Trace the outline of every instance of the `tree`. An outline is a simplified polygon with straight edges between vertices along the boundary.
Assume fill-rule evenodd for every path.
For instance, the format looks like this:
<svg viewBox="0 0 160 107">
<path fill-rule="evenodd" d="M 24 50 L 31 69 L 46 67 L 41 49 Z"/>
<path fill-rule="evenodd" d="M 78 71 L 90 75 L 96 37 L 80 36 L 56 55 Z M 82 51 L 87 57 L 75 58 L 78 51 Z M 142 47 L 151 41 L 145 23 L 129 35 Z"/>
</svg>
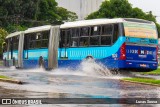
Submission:
<svg viewBox="0 0 160 107">
<path fill-rule="evenodd" d="M 2 48 L 3 50 L 2 46 L 5 41 L 5 37 L 8 35 L 7 31 L 3 30 L 5 29 L 0 28 L 0 60 L 2 57 L 2 52 L 3 52 Z"/>
<path fill-rule="evenodd" d="M 76 14 L 76 13 L 69 11 L 66 9 L 62 7 L 57 7 L 57 11 L 56 12 L 59 16 L 59 20 L 62 21 L 74 21 L 78 18 Z"/>
<path fill-rule="evenodd" d="M 55 11 L 56 11 L 57 2 L 54 0 L 40 0 L 39 3 L 39 5 L 38 18 L 37 17 L 38 20 L 49 21 L 49 22 L 54 21 L 58 18 L 58 16 Z"/>
<path fill-rule="evenodd" d="M 159 38 L 160 36 L 160 26 L 157 22 L 156 24 L 158 35 Z"/>
<path fill-rule="evenodd" d="M 131 4 L 127 1 L 129 0 L 105 0 L 100 7 L 100 9 L 99 10 L 92 13 L 85 18 L 88 19 L 103 18 L 138 18 L 147 20 L 152 21 L 156 23 L 157 27 L 159 36 L 160 36 L 160 25 L 157 23 L 156 22 L 156 18 L 155 17 L 152 13 L 151 11 L 148 13 L 143 12 L 141 9 L 137 8 L 133 8 Z"/>
<path fill-rule="evenodd" d="M 19 30 L 22 29 L 22 30 L 28 27 L 40 26 L 42 25 L 51 24 L 57 21 L 61 21 L 62 22 L 63 20 L 68 21 L 74 20 L 78 17 L 77 16 L 76 14 L 65 9 L 57 6 L 57 2 L 54 0 L 0 0 L 0 26 L 5 29 L 9 32 L 14 32 Z"/>
<path fill-rule="evenodd" d="M 87 17 L 87 19 L 90 19 L 90 17 L 94 18 L 92 17 L 98 18 L 96 17 L 101 18 L 107 17 L 107 18 L 122 17 L 130 17 L 129 14 L 131 13 L 132 9 L 131 4 L 126 0 L 109 0 L 111 1 L 105 0 L 100 7 L 100 9 Z"/>
</svg>

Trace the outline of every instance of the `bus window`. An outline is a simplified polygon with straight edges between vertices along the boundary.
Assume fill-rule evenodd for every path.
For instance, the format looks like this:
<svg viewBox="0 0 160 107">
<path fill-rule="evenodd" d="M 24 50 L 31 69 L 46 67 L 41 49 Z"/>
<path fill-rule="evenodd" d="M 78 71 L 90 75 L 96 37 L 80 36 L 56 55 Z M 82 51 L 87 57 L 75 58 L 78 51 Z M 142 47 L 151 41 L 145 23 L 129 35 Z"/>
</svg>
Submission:
<svg viewBox="0 0 160 107">
<path fill-rule="evenodd" d="M 111 36 L 112 34 L 113 26 L 111 25 L 106 25 L 102 26 L 102 35 L 105 35 L 108 36 L 106 35 Z"/>
<path fill-rule="evenodd" d="M 113 27 L 113 25 L 109 24 L 111 25 L 103 25 L 102 27 L 101 40 L 101 45 L 111 45 L 112 43 Z"/>
<path fill-rule="evenodd" d="M 88 27 L 82 27 L 81 29 L 80 36 L 80 40 L 79 38 L 80 42 L 79 40 L 79 46 L 89 46 L 89 34 L 90 28 Z"/>
<path fill-rule="evenodd" d="M 91 46 L 95 45 L 99 45 L 99 36 L 95 36 L 97 37 L 90 37 L 90 45 L 93 45 Z"/>
<path fill-rule="evenodd" d="M 15 36 L 14 38 L 13 36 L 13 50 L 18 50 L 19 38 L 19 36 Z"/>
<path fill-rule="evenodd" d="M 76 38 L 71 38 L 71 45 L 70 43 L 71 47 L 78 47 L 78 40 L 80 39 Z"/>
<path fill-rule="evenodd" d="M 70 40 L 71 34 L 70 30 L 61 30 L 60 43 L 60 47 L 69 47 L 70 46 L 69 43 L 70 45 Z"/>
<path fill-rule="evenodd" d="M 95 46 L 99 45 L 100 41 L 99 40 L 101 28 L 100 26 L 93 26 L 92 28 L 91 26 L 91 30 L 90 41 L 90 45 L 92 46 L 97 45 Z"/>
<path fill-rule="evenodd" d="M 80 44 L 78 45 L 83 46 L 88 46 L 89 44 L 89 37 L 81 37 L 80 40 Z"/>
<path fill-rule="evenodd" d="M 65 30 L 61 30 L 60 33 L 60 46 L 59 44 L 60 48 L 65 46 Z"/>
<path fill-rule="evenodd" d="M 66 44 L 65 42 L 65 47 L 69 47 L 70 46 L 70 42 L 71 34 L 70 30 L 66 30 L 65 34 L 65 38 Z"/>
<path fill-rule="evenodd" d="M 28 36 L 29 44 L 29 49 L 34 49 L 35 48 L 35 44 L 36 36 L 35 37 L 34 33 L 30 33 L 30 34 L 25 35 Z"/>
<path fill-rule="evenodd" d="M 29 45 L 29 49 L 40 48 L 47 48 L 48 47 L 49 39 L 49 33 L 50 35 L 49 31 L 45 31 L 41 32 L 35 33 L 26 34 L 25 37 L 26 39 L 25 40 L 29 41 Z M 27 49 L 28 47 L 27 42 L 24 48 L 25 49 Z"/>
<path fill-rule="evenodd" d="M 111 36 L 101 36 L 101 45 L 111 45 Z"/>
<path fill-rule="evenodd" d="M 79 39 L 79 28 L 74 28 L 70 31 L 72 31 L 71 36 L 71 40 L 70 47 L 78 47 Z"/>
<path fill-rule="evenodd" d="M 29 49 L 33 49 L 35 47 L 34 44 L 35 46 L 34 42 L 30 42 L 29 45 Z"/>
<path fill-rule="evenodd" d="M 118 38 L 119 32 L 118 24 L 115 24 L 114 26 L 113 39 L 113 43 L 115 43 L 116 42 Z"/>
<path fill-rule="evenodd" d="M 39 40 L 38 39 L 35 43 L 35 48 L 41 48 L 41 41 Z"/>
<path fill-rule="evenodd" d="M 100 35 L 100 31 L 101 29 L 100 28 L 102 27 L 98 26 L 94 26 L 92 27 L 91 28 L 91 36 Z"/>
<path fill-rule="evenodd" d="M 29 37 L 30 36 L 25 35 L 24 38 L 24 50 L 27 50 L 28 48 L 28 43 L 29 39 L 28 41 Z"/>
<path fill-rule="evenodd" d="M 41 37 L 42 37 L 41 33 L 37 33 L 36 36 L 35 44 L 35 48 L 41 48 Z"/>
<path fill-rule="evenodd" d="M 89 36 L 89 27 L 82 27 L 81 30 L 80 34 L 82 35 L 80 36 Z"/>
<path fill-rule="evenodd" d="M 72 37 L 79 37 L 79 28 L 74 28 L 70 31 L 72 31 L 71 36 Z"/>
<path fill-rule="evenodd" d="M 13 47 L 12 42 L 12 38 L 10 38 L 8 39 L 9 43 L 9 51 L 11 51 Z"/>
<path fill-rule="evenodd" d="M 41 37 L 42 35 L 41 44 L 41 48 L 47 48 L 48 47 L 49 39 L 49 35 L 50 35 L 49 31 L 45 31 L 40 34 L 42 34 Z"/>
</svg>

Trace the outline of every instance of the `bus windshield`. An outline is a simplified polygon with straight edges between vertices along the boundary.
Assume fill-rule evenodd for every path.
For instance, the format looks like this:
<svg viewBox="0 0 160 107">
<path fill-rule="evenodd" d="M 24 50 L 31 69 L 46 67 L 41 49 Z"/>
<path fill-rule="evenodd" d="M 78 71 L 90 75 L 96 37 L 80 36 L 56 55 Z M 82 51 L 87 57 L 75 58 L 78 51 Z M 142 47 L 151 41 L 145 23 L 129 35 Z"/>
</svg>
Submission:
<svg viewBox="0 0 160 107">
<path fill-rule="evenodd" d="M 157 33 L 156 26 L 153 24 L 142 23 L 132 22 L 124 22 L 123 25 L 124 23 L 124 28 L 125 36 L 128 37 L 143 38 L 153 39 L 157 39 L 158 35 L 157 37 Z"/>
</svg>

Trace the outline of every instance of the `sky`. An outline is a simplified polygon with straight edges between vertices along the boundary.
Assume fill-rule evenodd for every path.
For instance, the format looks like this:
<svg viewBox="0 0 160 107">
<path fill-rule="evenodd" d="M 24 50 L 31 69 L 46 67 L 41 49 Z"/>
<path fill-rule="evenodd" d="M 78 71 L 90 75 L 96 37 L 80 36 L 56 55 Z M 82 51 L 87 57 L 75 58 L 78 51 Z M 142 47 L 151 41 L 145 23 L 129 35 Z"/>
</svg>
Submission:
<svg viewBox="0 0 160 107">
<path fill-rule="evenodd" d="M 156 18 L 158 23 L 160 24 L 160 0 L 128 0 L 132 5 L 133 7 L 137 7 L 141 9 L 145 12 L 147 12 L 152 11 L 153 15 L 158 17 Z"/>
</svg>

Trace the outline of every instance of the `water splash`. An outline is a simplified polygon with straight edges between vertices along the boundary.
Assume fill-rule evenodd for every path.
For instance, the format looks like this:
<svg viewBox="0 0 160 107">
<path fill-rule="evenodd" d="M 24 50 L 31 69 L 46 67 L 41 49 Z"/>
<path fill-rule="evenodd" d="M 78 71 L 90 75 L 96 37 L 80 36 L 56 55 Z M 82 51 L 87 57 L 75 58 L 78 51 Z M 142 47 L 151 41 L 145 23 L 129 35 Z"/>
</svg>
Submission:
<svg viewBox="0 0 160 107">
<path fill-rule="evenodd" d="M 104 78 L 117 79 L 124 78 L 124 75 L 117 75 L 111 74 L 114 72 L 112 72 L 101 63 L 96 62 L 94 59 L 90 58 L 86 60 L 84 60 L 82 61 L 79 66 L 75 69 L 74 70 L 69 67 L 67 68 L 58 68 L 51 71 L 46 71 L 46 70 L 42 68 L 28 69 L 23 69 L 24 72 L 39 72 L 52 75 L 69 75 L 82 76 L 86 76 L 98 78 Z M 5 71 L 15 70 L 15 72 L 19 72 L 19 70 L 18 70 L 14 67 L 9 67 L 11 68 L 2 69 Z M 21 71 L 23 70 L 21 69 L 20 69 Z"/>
<path fill-rule="evenodd" d="M 60 75 L 72 75 L 87 76 L 98 77 L 111 76 L 112 74 L 104 65 L 100 63 L 96 63 L 93 59 L 86 59 L 88 60 L 83 60 L 79 66 L 78 65 L 77 69 L 73 70 L 69 68 L 60 68 L 53 70 L 53 74 Z"/>
<path fill-rule="evenodd" d="M 4 72 L 8 71 L 12 71 L 17 70 L 15 66 L 7 67 L 2 66 L 1 68 L 0 66 L 0 71 L 6 71 Z"/>
<path fill-rule="evenodd" d="M 30 69 L 26 69 L 23 71 L 32 72 L 43 72 L 47 73 L 45 69 L 41 67 L 40 68 Z"/>
<path fill-rule="evenodd" d="M 79 70 L 88 75 L 97 76 L 109 76 L 113 74 L 111 73 L 110 70 L 107 69 L 104 65 L 100 63 L 96 63 L 93 59 L 90 59 L 86 60 L 82 61 L 82 62 L 79 67 Z"/>
</svg>

